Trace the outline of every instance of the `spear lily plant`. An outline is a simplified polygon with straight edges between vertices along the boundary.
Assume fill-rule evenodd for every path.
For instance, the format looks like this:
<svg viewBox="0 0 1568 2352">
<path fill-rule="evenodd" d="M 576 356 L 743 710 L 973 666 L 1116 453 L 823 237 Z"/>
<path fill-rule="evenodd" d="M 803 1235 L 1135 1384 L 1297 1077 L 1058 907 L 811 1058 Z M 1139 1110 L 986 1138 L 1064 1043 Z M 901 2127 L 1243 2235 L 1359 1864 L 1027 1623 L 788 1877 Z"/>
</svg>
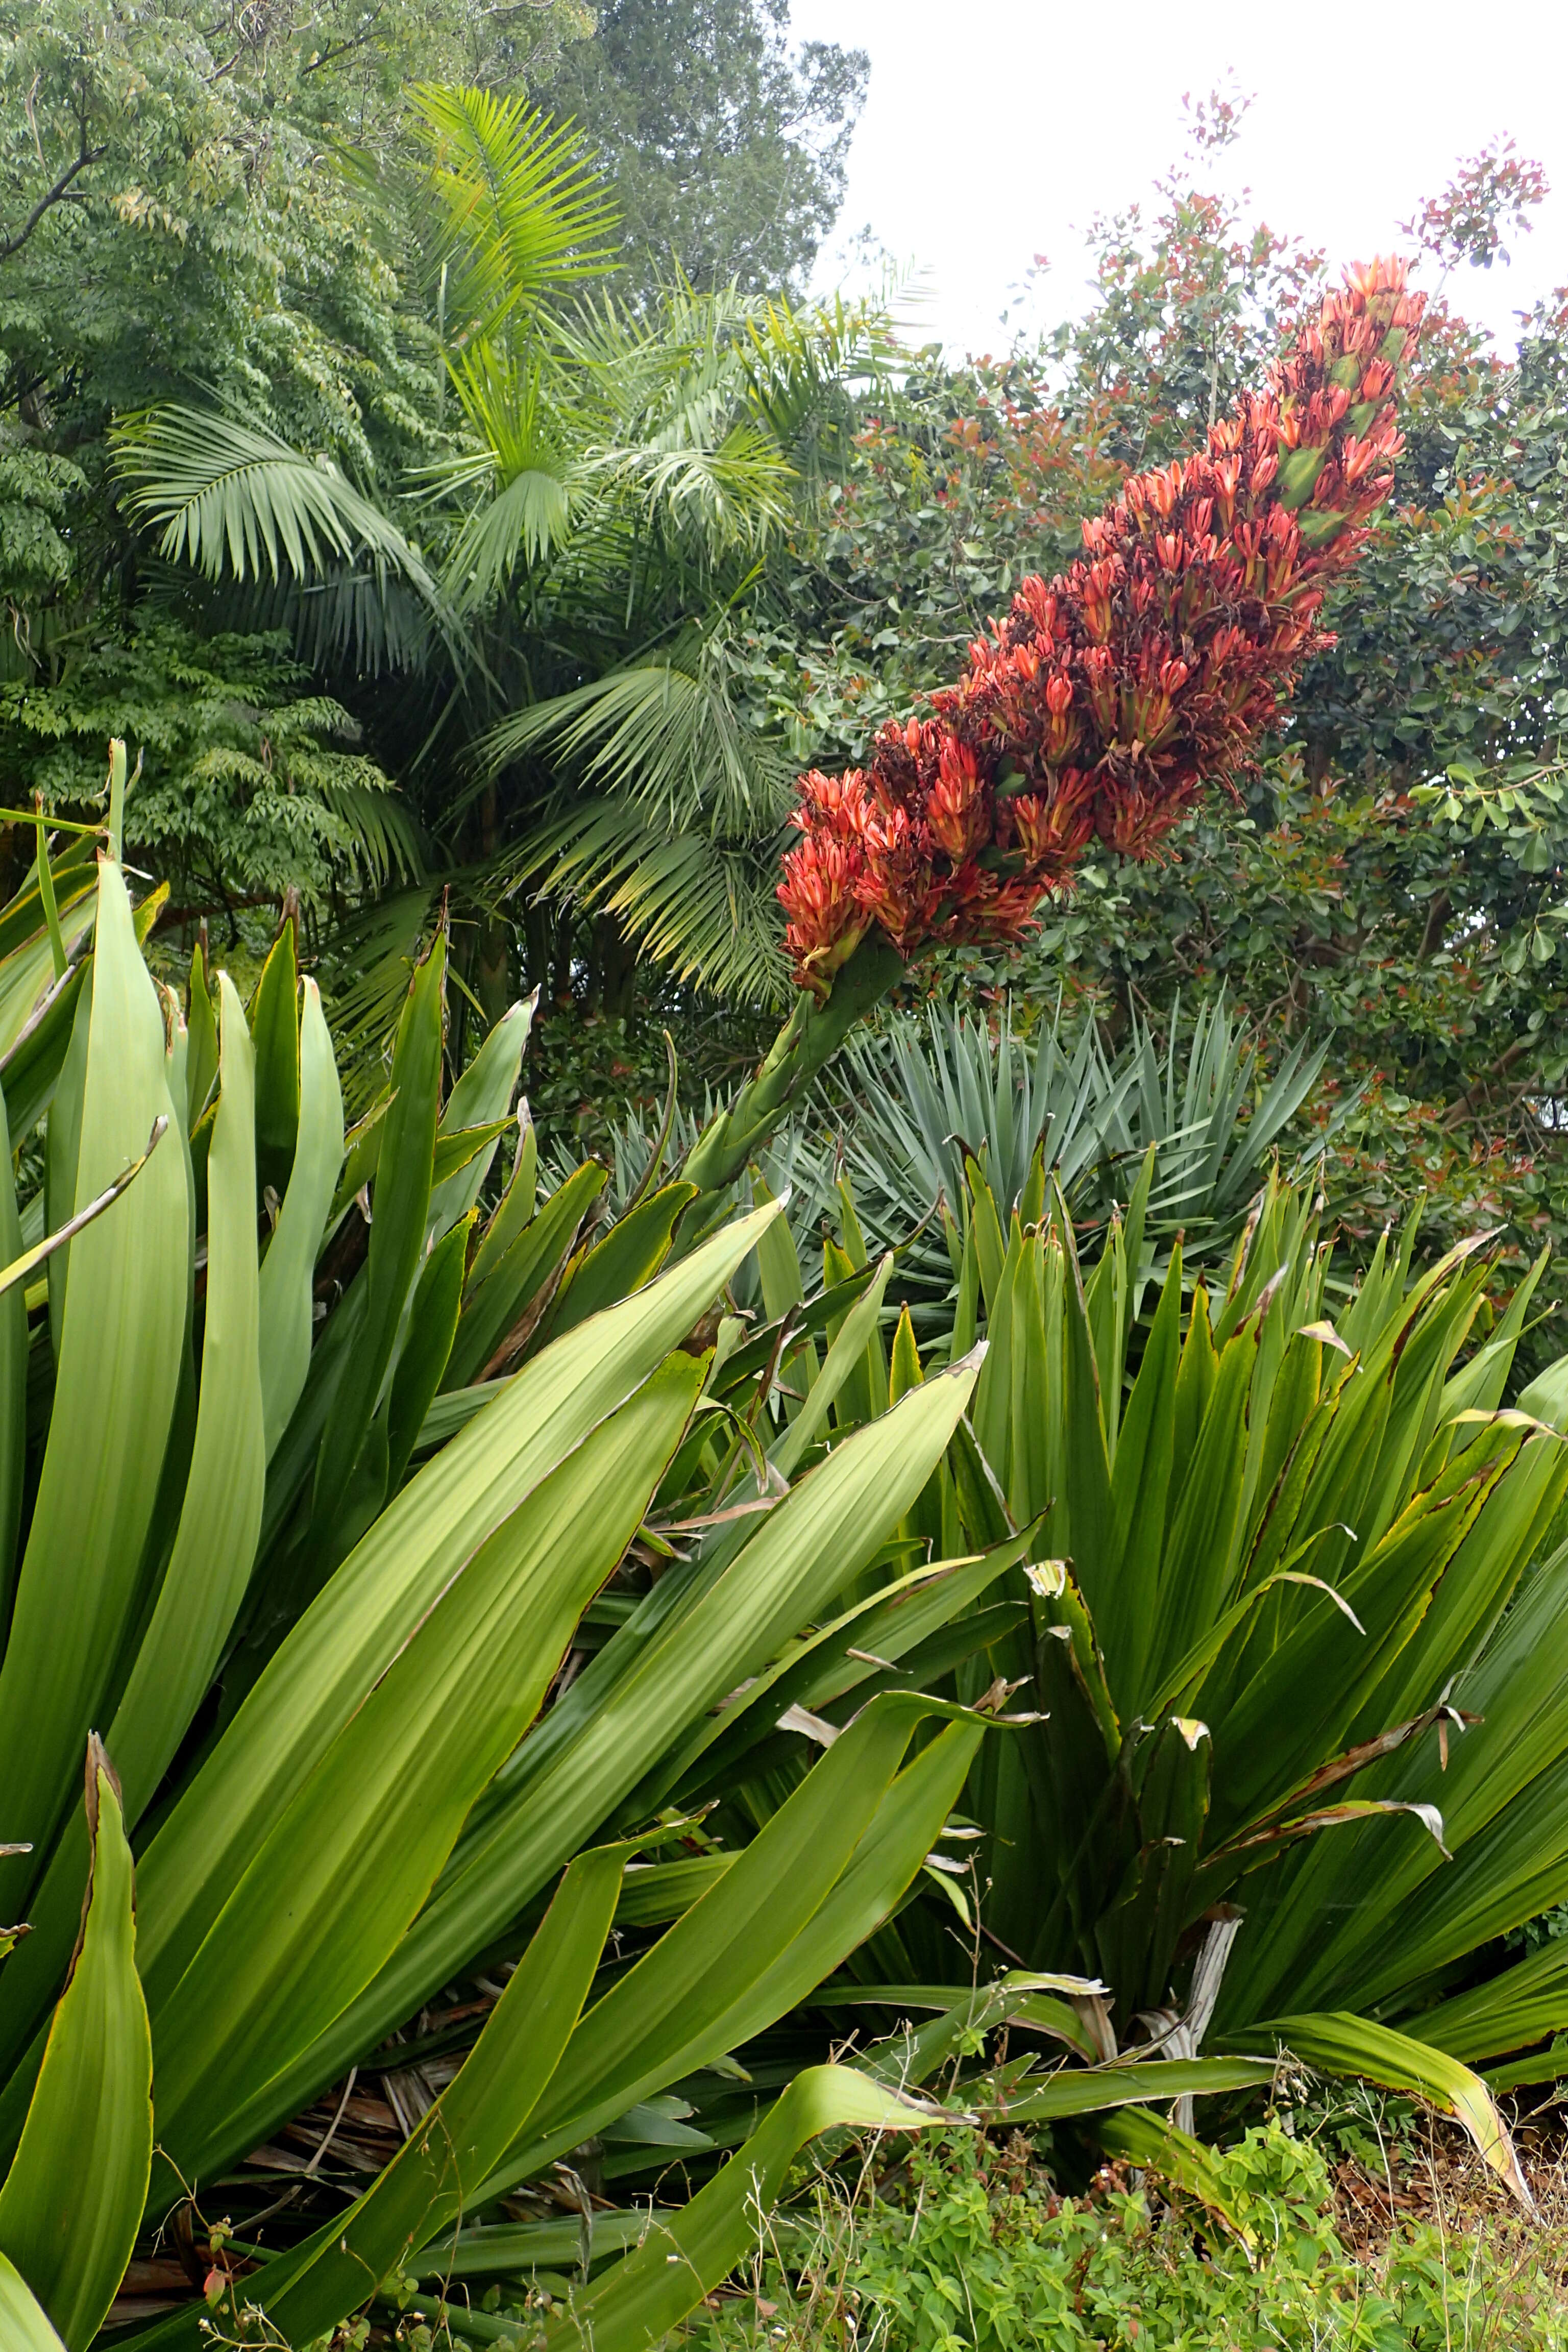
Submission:
<svg viewBox="0 0 1568 2352">
<path fill-rule="evenodd" d="M 1319 625 L 1324 593 L 1364 547 L 1402 445 L 1397 425 L 1399 371 L 1418 338 L 1425 298 L 1407 289 L 1404 262 L 1383 257 L 1348 272 L 1258 391 L 1211 428 L 1205 451 L 1130 479 L 1108 511 L 1084 524 L 1085 554 L 1056 579 L 1027 578 L 990 638 L 972 645 L 967 675 L 931 697 L 931 715 L 884 727 L 867 768 L 802 777 L 779 896 L 800 997 L 757 1076 L 705 1132 L 686 1168 L 700 1191 L 684 1230 L 699 1233 L 780 1117 L 914 955 L 933 943 L 1016 940 L 1049 894 L 1065 891 L 1090 844 L 1147 859 L 1205 788 L 1228 782 L 1279 714 L 1304 659 L 1329 641 Z"/>
</svg>

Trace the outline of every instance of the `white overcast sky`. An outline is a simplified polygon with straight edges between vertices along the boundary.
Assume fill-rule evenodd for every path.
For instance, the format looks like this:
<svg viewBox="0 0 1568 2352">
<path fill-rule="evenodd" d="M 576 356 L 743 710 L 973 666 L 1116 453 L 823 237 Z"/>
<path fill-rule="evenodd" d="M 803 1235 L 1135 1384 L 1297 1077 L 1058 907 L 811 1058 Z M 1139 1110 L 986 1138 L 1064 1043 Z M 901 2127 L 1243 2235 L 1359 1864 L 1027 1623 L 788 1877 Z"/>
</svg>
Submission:
<svg viewBox="0 0 1568 2352">
<path fill-rule="evenodd" d="M 1052 264 L 1035 307 L 1045 320 L 1078 312 L 1087 298 L 1083 228 L 1095 214 L 1142 198 L 1183 145 L 1182 93 L 1204 94 L 1228 75 L 1255 100 L 1237 145 L 1209 170 L 1253 191 L 1256 214 L 1324 247 L 1334 263 L 1399 247 L 1397 222 L 1447 183 L 1458 160 L 1505 131 L 1545 168 L 1553 191 L 1506 268 L 1462 272 L 1450 289 L 1458 305 L 1510 341 L 1512 311 L 1568 279 L 1568 0 L 1359 0 L 1326 6 L 1173 5 L 1173 0 L 1044 0 L 1043 5 L 980 0 L 793 0 L 794 34 L 863 47 L 871 58 L 869 97 L 852 147 L 841 234 L 868 226 L 896 261 L 923 272 L 925 296 L 908 321 L 921 335 L 976 351 L 1005 347 L 998 316 L 1037 251 Z M 831 247 L 817 273 L 824 288 L 846 274 Z"/>
</svg>

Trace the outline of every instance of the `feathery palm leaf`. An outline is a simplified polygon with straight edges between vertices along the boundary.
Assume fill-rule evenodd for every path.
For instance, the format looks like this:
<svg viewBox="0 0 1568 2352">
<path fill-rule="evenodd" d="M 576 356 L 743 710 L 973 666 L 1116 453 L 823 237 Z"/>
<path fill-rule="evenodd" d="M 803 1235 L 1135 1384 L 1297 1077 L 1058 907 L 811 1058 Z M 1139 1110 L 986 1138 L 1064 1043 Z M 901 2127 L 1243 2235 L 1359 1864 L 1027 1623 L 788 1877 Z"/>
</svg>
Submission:
<svg viewBox="0 0 1568 2352">
<path fill-rule="evenodd" d="M 517 860 L 518 879 L 537 878 L 544 892 L 567 897 L 582 907 L 612 913 L 647 955 L 682 980 L 729 998 L 778 1006 L 788 994 L 788 974 L 778 949 L 770 844 L 729 844 L 700 829 L 680 831 L 649 823 L 625 800 L 606 800 L 575 808 L 531 835 Z"/>
<path fill-rule="evenodd" d="M 626 796 L 645 820 L 683 826 L 700 816 L 724 832 L 774 836 L 787 814 L 789 773 L 781 747 L 749 726 L 730 695 L 725 642 L 718 632 L 689 633 L 671 648 L 642 657 L 586 684 L 512 714 L 494 728 L 479 748 L 490 773 L 521 754 L 549 748 L 568 763 L 579 763 L 586 784 Z"/>
<path fill-rule="evenodd" d="M 605 241 L 619 216 L 573 124 L 557 125 L 520 99 L 481 89 L 426 84 L 412 91 L 416 126 L 430 155 L 430 178 L 447 213 L 445 229 L 436 247 L 437 264 L 447 271 L 447 323 L 470 334 L 492 334 L 554 290 L 615 262 L 614 249 Z"/>
<path fill-rule="evenodd" d="M 390 573 L 407 581 L 433 607 L 440 602 L 435 582 L 420 556 L 388 516 L 353 486 L 330 459 L 307 457 L 262 426 L 216 412 L 170 404 L 127 420 L 115 434 L 117 470 L 132 486 L 132 509 L 142 521 L 162 526 L 159 551 L 171 561 L 188 562 L 210 579 L 309 581 L 337 562 L 365 563 L 375 579 Z"/>
</svg>

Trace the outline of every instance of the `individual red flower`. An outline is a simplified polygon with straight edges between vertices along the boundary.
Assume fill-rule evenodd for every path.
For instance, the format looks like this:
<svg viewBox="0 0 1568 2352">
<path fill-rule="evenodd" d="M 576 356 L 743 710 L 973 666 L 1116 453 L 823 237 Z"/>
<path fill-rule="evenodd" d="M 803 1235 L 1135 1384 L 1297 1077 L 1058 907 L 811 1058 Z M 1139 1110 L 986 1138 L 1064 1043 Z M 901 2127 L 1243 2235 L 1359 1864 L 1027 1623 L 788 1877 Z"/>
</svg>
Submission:
<svg viewBox="0 0 1568 2352">
<path fill-rule="evenodd" d="M 1308 656 L 1328 642 L 1317 625 L 1326 585 L 1355 560 L 1394 479 L 1397 370 L 1418 333 L 1425 298 L 1407 292 L 1403 262 L 1381 259 L 1349 273 L 1272 372 L 1269 385 L 1211 427 L 1204 452 L 1127 480 L 1113 505 L 1083 525 L 1084 556 L 1056 580 L 1025 579 L 1004 621 L 971 647 L 968 675 L 931 698 L 932 717 L 884 727 L 868 770 L 804 777 L 793 820 L 804 838 L 784 858 L 785 941 L 799 982 L 822 992 L 874 922 L 908 956 L 932 940 L 1016 939 L 1095 840 L 1123 855 L 1146 859 L 1205 786 L 1243 768 Z"/>
</svg>

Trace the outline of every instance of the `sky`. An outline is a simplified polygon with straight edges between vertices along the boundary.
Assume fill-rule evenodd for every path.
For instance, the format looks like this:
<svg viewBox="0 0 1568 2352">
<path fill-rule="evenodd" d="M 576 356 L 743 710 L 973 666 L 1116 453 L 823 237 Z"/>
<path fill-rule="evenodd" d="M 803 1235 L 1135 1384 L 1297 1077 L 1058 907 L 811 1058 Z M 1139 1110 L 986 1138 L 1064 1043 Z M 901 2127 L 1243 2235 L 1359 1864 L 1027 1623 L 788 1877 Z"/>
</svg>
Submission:
<svg viewBox="0 0 1568 2352">
<path fill-rule="evenodd" d="M 845 212 L 816 271 L 820 289 L 855 279 L 845 239 L 868 227 L 898 266 L 920 272 L 921 297 L 904 313 L 921 341 L 941 338 L 953 351 L 1000 351 L 1010 338 L 999 317 L 1039 252 L 1051 266 L 1028 299 L 1040 324 L 1081 311 L 1089 285 L 1084 229 L 1096 213 L 1152 199 L 1152 184 L 1183 149 L 1182 94 L 1228 86 L 1254 99 L 1236 146 L 1205 163 L 1204 184 L 1252 189 L 1251 215 L 1323 247 L 1333 264 L 1401 247 L 1398 223 L 1450 180 L 1456 163 L 1505 132 L 1545 168 L 1552 191 L 1505 268 L 1459 271 L 1447 290 L 1458 308 L 1511 342 L 1513 313 L 1568 278 L 1568 0 L 1360 0 L 1360 5 L 1182 8 L 1156 0 L 792 0 L 793 33 L 864 47 L 872 61 L 868 99 L 851 148 Z"/>
</svg>

